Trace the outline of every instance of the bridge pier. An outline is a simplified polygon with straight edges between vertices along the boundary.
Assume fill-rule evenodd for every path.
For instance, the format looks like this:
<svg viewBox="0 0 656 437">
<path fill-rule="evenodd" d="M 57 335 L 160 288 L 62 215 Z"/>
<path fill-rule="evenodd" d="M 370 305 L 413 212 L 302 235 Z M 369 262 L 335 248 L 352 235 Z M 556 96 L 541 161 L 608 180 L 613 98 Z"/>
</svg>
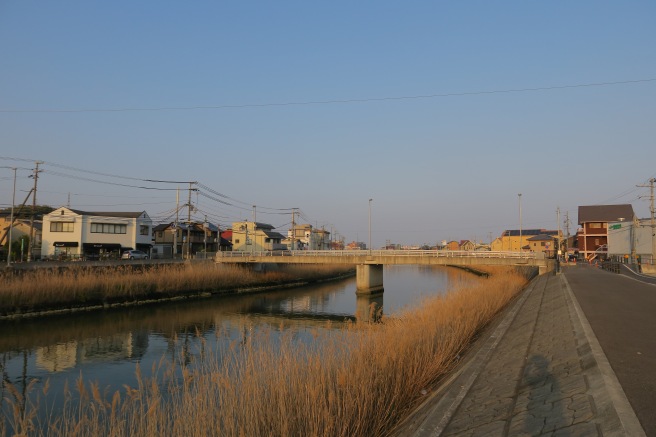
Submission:
<svg viewBox="0 0 656 437">
<path fill-rule="evenodd" d="M 356 267 L 356 294 L 371 294 L 383 292 L 383 264 L 358 264 Z"/>
</svg>

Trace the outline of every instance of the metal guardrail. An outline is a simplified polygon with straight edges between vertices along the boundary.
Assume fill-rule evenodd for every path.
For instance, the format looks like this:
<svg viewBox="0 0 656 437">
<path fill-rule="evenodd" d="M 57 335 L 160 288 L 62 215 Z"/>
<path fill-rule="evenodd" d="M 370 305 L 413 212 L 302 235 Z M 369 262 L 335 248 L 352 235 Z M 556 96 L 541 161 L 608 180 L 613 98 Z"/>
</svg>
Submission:
<svg viewBox="0 0 656 437">
<path fill-rule="evenodd" d="M 341 257 L 345 256 L 366 257 L 387 257 L 391 256 L 398 257 L 428 257 L 451 258 L 492 258 L 515 259 L 544 259 L 544 254 L 535 252 L 473 251 L 417 250 L 310 250 L 276 250 L 272 251 L 241 252 L 243 251 L 221 252 L 216 253 L 216 259 L 223 258 L 277 257 L 324 257 L 328 256 Z"/>
</svg>

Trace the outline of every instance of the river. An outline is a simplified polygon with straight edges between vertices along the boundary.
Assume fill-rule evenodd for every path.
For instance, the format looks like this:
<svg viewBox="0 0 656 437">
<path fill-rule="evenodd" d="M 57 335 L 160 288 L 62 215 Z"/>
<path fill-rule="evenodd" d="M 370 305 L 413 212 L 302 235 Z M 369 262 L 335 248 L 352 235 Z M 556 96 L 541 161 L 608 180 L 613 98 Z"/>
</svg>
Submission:
<svg viewBox="0 0 656 437">
<path fill-rule="evenodd" d="M 389 266 L 384 269 L 384 294 L 375 296 L 355 297 L 355 277 L 297 288 L 237 296 L 226 296 L 206 299 L 56 316 L 39 319 L 0 322 L 0 370 L 2 374 L 0 397 L 8 396 L 8 382 L 21 392 L 32 382 L 32 393 L 38 393 L 48 379 L 50 388 L 46 403 L 56 410 L 67 381 L 71 387 L 82 374 L 85 381 L 97 381 L 100 387 L 111 392 L 124 386 L 136 384 L 135 369 L 138 362 L 144 375 L 149 377 L 151 368 L 164 359 L 176 359 L 191 363 L 199 357 L 198 339 L 202 336 L 208 343 L 237 340 L 259 329 L 283 330 L 292 329 L 301 338 L 313 339 L 307 333 L 314 329 L 332 329 L 347 321 L 368 319 L 372 303 L 388 317 L 419 303 L 423 297 L 438 294 L 476 280 L 476 276 L 454 268 L 423 266 Z"/>
</svg>

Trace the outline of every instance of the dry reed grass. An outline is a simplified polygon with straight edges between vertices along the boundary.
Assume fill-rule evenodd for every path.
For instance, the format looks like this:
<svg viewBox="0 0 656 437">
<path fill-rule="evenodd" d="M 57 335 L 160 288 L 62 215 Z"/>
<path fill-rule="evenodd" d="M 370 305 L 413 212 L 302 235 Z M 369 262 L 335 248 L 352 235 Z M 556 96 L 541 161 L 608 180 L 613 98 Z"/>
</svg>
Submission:
<svg viewBox="0 0 656 437">
<path fill-rule="evenodd" d="M 162 298 L 201 292 L 229 291 L 252 287 L 291 282 L 297 280 L 314 280 L 339 275 L 353 270 L 353 266 L 320 266 L 316 265 L 304 266 L 289 266 L 278 271 L 256 272 L 243 267 L 210 263 L 201 264 L 182 264 L 157 266 L 150 268 L 134 269 L 130 267 L 119 267 L 115 269 L 72 268 L 61 271 L 41 269 L 21 276 L 0 276 L 0 314 L 4 314 L 34 310 L 67 307 L 89 306 L 110 303 Z"/>
<path fill-rule="evenodd" d="M 384 435 L 424 398 L 424 393 L 449 371 L 476 334 L 525 284 L 525 279 L 515 272 L 508 271 L 442 296 L 427 298 L 419 308 L 376 324 L 350 324 L 337 332 L 317 331 L 320 341 L 299 344 L 287 330 L 281 341 L 273 341 L 267 332 L 230 343 L 225 350 L 208 353 L 206 360 L 196 369 L 172 366 L 160 369 L 160 378 L 139 378 L 139 385 L 105 398 L 96 386 L 78 381 L 76 391 L 82 402 L 71 402 L 72 395 L 67 393 L 66 413 L 43 427 L 49 435 L 66 436 L 108 435 L 113 436 L 211 436 L 361 436 Z"/>
</svg>

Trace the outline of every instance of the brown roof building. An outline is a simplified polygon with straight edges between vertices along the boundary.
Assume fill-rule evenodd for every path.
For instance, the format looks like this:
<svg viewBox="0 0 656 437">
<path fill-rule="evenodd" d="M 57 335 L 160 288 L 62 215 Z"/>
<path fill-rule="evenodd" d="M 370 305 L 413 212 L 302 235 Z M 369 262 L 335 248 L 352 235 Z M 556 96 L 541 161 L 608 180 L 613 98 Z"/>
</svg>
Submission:
<svg viewBox="0 0 656 437">
<path fill-rule="evenodd" d="M 589 260 L 590 260 L 600 255 L 605 257 L 608 251 L 607 247 L 608 241 L 608 223 L 611 222 L 625 221 L 630 222 L 634 219 L 634 212 L 631 204 L 620 204 L 618 205 L 603 205 L 579 206 L 578 213 L 578 222 L 580 227 L 577 234 L 577 238 L 579 253 Z"/>
</svg>

